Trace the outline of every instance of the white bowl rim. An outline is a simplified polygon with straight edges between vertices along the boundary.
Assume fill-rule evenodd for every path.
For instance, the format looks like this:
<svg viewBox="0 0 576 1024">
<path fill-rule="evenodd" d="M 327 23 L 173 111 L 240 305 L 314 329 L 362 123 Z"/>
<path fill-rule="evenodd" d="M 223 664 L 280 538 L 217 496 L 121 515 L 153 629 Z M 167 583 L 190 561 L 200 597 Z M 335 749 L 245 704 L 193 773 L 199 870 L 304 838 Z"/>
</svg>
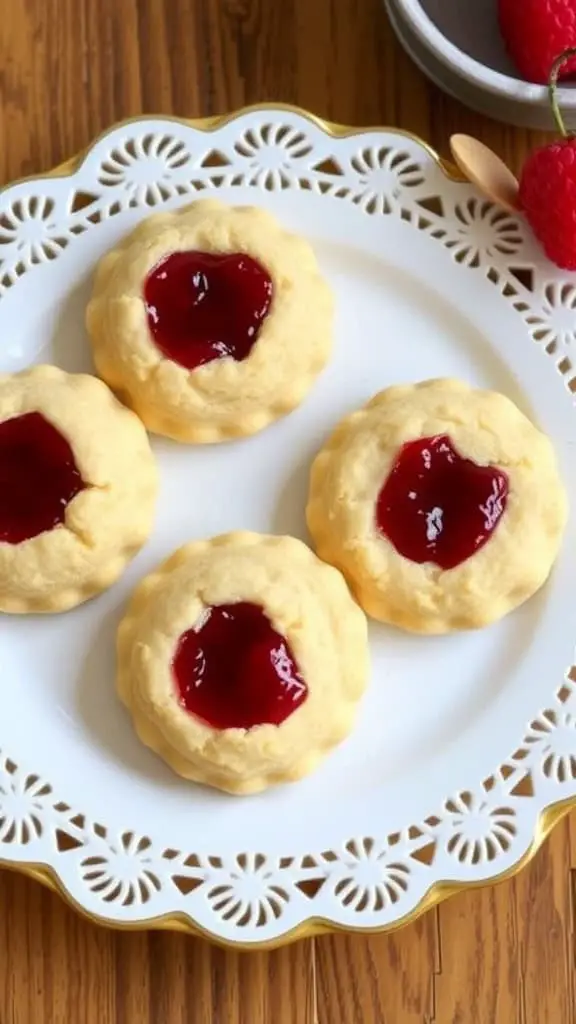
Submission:
<svg viewBox="0 0 576 1024">
<path fill-rule="evenodd" d="M 466 54 L 443 34 L 423 9 L 419 0 L 393 0 L 407 19 L 423 45 L 434 50 L 439 59 L 453 70 L 455 65 L 460 74 L 471 83 L 500 97 L 503 93 L 523 103 L 547 102 L 547 87 L 523 81 L 492 69 Z M 576 90 L 559 87 L 559 94 L 561 105 L 570 110 L 576 110 Z"/>
</svg>

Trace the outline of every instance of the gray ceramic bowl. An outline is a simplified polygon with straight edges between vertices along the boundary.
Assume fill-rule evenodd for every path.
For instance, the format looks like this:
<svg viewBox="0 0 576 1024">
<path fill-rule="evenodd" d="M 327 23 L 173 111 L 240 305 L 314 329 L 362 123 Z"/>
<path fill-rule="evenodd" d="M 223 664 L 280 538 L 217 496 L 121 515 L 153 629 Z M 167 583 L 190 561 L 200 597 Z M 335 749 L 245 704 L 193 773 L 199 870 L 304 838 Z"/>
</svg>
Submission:
<svg viewBox="0 0 576 1024">
<path fill-rule="evenodd" d="M 441 88 L 474 109 L 494 118 L 521 126 L 553 130 L 554 125 L 545 87 L 527 83 L 519 79 L 507 54 L 498 28 L 496 0 L 384 0 L 392 24 L 402 44 L 422 70 Z M 558 91 L 567 126 L 576 129 L 576 87 L 564 86 Z"/>
</svg>

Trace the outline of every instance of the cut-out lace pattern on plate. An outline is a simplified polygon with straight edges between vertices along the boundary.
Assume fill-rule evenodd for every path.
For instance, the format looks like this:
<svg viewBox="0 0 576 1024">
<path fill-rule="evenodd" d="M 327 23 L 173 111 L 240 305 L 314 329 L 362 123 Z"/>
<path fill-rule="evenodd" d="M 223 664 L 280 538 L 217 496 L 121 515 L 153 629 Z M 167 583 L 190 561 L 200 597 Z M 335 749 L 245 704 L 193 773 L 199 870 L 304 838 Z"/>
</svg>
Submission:
<svg viewBox="0 0 576 1024">
<path fill-rule="evenodd" d="M 177 912 L 216 937 L 230 941 L 257 942 L 277 938 L 312 917 L 356 928 L 388 926 L 414 911 L 435 883 L 486 880 L 512 867 L 528 852 L 542 810 L 576 794 L 576 671 L 567 668 L 565 679 L 551 681 L 551 701 L 525 725 L 516 750 L 475 788 L 447 795 L 443 805 L 429 810 L 429 816 L 385 836 L 354 836 L 335 849 L 272 857 L 251 849 L 230 859 L 158 846 L 149 838 L 91 821 L 28 767 L 15 764 L 8 749 L 0 762 L 0 853 L 7 861 L 50 866 L 73 898 L 91 914 L 123 923 L 148 920 Z M 552 362 L 569 393 L 575 389 L 576 284 L 560 277 L 541 255 L 523 221 L 480 198 L 472 187 L 450 180 L 422 145 L 398 132 L 367 132 L 333 138 L 311 119 L 285 110 L 245 113 L 209 133 L 176 121 L 142 121 L 119 126 L 94 144 L 75 174 L 19 183 L 0 193 L 0 299 L 26 275 L 38 273 L 100 223 L 137 207 L 145 213 L 184 203 L 221 188 L 254 187 L 254 194 L 292 189 L 315 193 L 356 208 L 356 216 L 397 218 L 442 247 L 470 273 L 485 277 L 526 326 L 526 343 L 537 345 Z"/>
</svg>

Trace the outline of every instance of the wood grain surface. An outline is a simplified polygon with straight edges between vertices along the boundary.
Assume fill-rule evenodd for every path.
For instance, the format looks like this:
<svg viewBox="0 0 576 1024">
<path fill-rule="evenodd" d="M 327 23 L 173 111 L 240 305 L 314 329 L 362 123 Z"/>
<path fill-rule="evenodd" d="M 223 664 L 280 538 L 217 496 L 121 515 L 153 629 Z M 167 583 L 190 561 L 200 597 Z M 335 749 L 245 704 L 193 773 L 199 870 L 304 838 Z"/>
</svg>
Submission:
<svg viewBox="0 0 576 1024">
<path fill-rule="evenodd" d="M 380 937 L 323 937 L 271 953 L 235 954 L 180 935 L 113 933 L 84 922 L 45 889 L 12 873 L 0 873 L 0 1024 L 473 1024 L 576 1024 L 573 905 L 576 858 L 576 817 L 565 821 L 523 874 L 506 883 L 456 897 L 403 931 Z M 96 134 L 116 120 L 144 112 L 195 116 L 223 112 L 250 102 L 284 100 L 343 123 L 399 125 L 424 137 L 445 154 L 451 131 L 474 133 L 494 147 L 514 168 L 542 137 L 489 122 L 439 93 L 414 67 L 396 43 L 379 0 L 0 0 L 0 182 L 48 169 L 85 147 Z"/>
</svg>

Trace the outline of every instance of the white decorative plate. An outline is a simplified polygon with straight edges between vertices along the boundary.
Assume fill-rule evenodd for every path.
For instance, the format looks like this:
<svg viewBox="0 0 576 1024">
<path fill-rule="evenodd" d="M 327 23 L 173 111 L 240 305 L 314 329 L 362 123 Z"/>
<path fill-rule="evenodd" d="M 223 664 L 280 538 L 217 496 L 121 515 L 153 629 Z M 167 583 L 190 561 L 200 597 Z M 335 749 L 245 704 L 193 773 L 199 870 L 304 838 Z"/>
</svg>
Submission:
<svg viewBox="0 0 576 1024">
<path fill-rule="evenodd" d="M 486 202 L 469 185 L 453 180 L 423 143 L 393 131 L 346 132 L 285 108 L 253 110 L 199 127 L 174 120 L 141 120 L 119 126 L 98 141 L 78 165 L 62 173 L 15 184 L 0 195 L 0 371 L 12 371 L 42 359 L 75 371 L 91 367 L 83 321 L 94 262 L 144 215 L 211 193 L 235 203 L 260 203 L 311 239 L 338 299 L 335 358 L 302 408 L 257 437 L 232 444 L 195 450 L 155 440 L 163 480 L 156 532 L 124 578 L 111 591 L 72 613 L 56 617 L 0 618 L 0 858 L 58 887 L 89 916 L 132 928 L 150 924 L 204 931 L 224 943 L 272 943 L 325 926 L 375 930 L 410 919 L 448 891 L 516 870 L 560 813 L 553 806 L 576 798 L 576 603 L 576 513 L 572 513 L 562 554 L 548 586 L 521 610 L 487 631 L 442 638 L 418 638 L 376 625 L 371 630 L 373 678 L 355 733 L 311 778 L 254 798 L 233 798 L 185 784 L 138 742 L 114 694 L 114 632 L 133 584 L 172 549 L 189 538 L 240 528 L 305 535 L 304 508 L 309 461 L 336 420 L 387 384 L 449 374 L 508 393 L 553 437 L 576 511 L 576 363 L 576 278 L 563 276 L 544 260 L 521 222 Z"/>
</svg>

